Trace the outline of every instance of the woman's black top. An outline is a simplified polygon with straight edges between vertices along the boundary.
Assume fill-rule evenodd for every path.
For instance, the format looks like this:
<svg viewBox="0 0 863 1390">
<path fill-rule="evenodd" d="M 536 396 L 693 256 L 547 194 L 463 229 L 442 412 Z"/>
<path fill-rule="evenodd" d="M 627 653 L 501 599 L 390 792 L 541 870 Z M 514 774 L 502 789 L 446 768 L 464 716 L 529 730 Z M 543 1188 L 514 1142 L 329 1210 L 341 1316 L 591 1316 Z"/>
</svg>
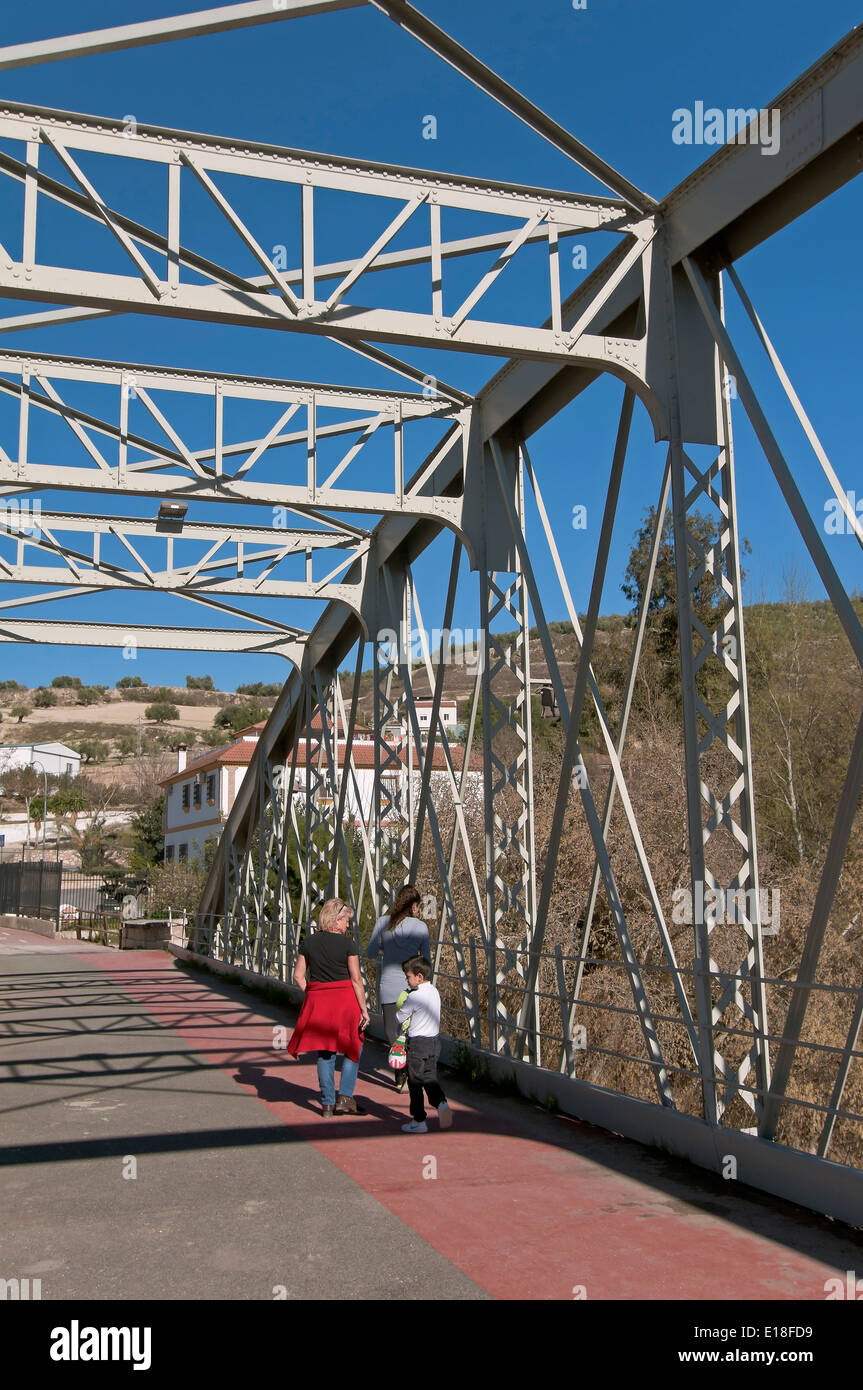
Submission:
<svg viewBox="0 0 863 1390">
<path fill-rule="evenodd" d="M 318 931 L 307 938 L 299 953 L 306 959 L 308 983 L 331 983 L 351 979 L 347 960 L 351 956 L 358 956 L 357 946 L 352 938 L 346 935 L 323 931 Z"/>
</svg>

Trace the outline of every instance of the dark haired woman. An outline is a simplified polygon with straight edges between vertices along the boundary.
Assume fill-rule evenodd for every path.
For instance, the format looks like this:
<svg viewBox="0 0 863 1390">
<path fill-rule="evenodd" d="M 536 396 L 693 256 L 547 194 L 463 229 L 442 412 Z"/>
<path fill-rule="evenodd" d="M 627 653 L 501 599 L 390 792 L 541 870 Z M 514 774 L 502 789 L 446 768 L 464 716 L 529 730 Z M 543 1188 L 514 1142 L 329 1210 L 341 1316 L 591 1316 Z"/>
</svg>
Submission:
<svg viewBox="0 0 863 1390">
<path fill-rule="evenodd" d="M 379 1000 L 383 1013 L 386 1035 L 389 1042 L 394 1042 L 399 1033 L 396 1017 L 398 996 L 404 990 L 405 980 L 402 963 L 414 956 L 430 957 L 429 929 L 419 917 L 421 897 L 415 886 L 406 884 L 398 893 L 389 913 L 378 919 L 366 950 L 366 957 L 372 959 L 382 955 L 382 967 L 379 982 Z M 406 1069 L 398 1073 L 397 1086 L 402 1090 L 407 1081 Z"/>
</svg>

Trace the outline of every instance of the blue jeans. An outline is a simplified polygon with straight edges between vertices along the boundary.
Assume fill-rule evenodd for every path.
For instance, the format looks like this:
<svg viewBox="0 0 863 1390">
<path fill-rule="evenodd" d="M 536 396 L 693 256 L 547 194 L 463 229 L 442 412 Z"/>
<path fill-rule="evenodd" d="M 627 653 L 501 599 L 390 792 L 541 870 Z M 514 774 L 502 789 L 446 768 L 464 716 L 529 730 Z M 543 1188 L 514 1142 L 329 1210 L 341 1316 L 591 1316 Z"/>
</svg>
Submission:
<svg viewBox="0 0 863 1390">
<path fill-rule="evenodd" d="M 335 1103 L 335 1067 L 336 1055 L 331 1052 L 319 1052 L 317 1063 L 317 1069 L 320 1088 L 322 1105 L 332 1107 Z M 344 1097 L 352 1097 L 359 1067 L 359 1063 L 345 1056 L 342 1061 L 339 1094 Z"/>
</svg>

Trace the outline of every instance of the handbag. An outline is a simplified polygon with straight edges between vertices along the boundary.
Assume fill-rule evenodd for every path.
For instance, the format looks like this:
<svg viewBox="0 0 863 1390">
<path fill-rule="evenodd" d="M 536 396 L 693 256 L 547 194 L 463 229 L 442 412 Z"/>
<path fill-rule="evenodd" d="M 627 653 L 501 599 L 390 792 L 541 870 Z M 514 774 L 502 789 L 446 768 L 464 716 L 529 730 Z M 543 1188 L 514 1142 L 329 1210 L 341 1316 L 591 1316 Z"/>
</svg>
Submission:
<svg viewBox="0 0 863 1390">
<path fill-rule="evenodd" d="M 405 1035 L 401 1034 L 390 1047 L 387 1059 L 387 1063 L 389 1067 L 396 1071 L 400 1071 L 406 1066 L 407 1060 L 407 1052 Z"/>
</svg>

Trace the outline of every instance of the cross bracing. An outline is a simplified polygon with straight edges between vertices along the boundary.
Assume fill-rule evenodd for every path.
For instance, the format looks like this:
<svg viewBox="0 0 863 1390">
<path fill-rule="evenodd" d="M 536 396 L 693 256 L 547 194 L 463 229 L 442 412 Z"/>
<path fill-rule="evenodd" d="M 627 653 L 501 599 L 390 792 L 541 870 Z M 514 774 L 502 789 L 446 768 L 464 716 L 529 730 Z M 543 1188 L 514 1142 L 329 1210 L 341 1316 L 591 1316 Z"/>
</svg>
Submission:
<svg viewBox="0 0 863 1390">
<path fill-rule="evenodd" d="M 765 159 L 754 143 L 728 142 L 662 201 L 640 190 L 408 4 L 375 0 L 384 13 L 606 187 L 607 195 L 504 184 L 160 128 L 6 102 L 0 108 L 0 175 L 13 194 L 17 232 L 0 247 L 0 292 L 24 307 L 0 321 L 0 332 L 135 314 L 272 329 L 324 338 L 398 375 L 414 389 L 378 392 L 8 351 L 0 354 L 0 487 L 9 502 L 54 489 L 92 495 L 110 509 L 131 498 L 219 504 L 226 521 L 43 510 L 38 531 L 0 530 L 2 581 L 54 588 L 45 598 L 122 589 L 169 592 L 253 624 L 241 632 L 214 627 L 212 649 L 279 651 L 293 665 L 226 827 L 196 922 L 197 947 L 265 973 L 286 973 L 323 895 L 338 889 L 365 911 L 381 911 L 400 882 L 432 867 L 438 878 L 435 969 L 451 985 L 449 1029 L 476 1047 L 571 1076 L 575 1113 L 599 1114 L 583 1084 L 577 1032 L 588 1019 L 613 1127 L 672 1144 L 704 1162 L 704 1143 L 733 1149 L 740 1133 L 757 1146 L 757 1183 L 840 1215 L 863 1209 L 854 1176 L 826 1160 L 837 1127 L 863 1124 L 846 1100 L 859 1055 L 861 985 L 825 986 L 817 969 L 863 779 L 858 733 L 795 980 L 772 980 L 764 960 L 730 379 L 860 666 L 863 662 L 861 621 L 733 342 L 725 302 L 733 295 L 751 321 L 834 498 L 849 513 L 842 479 L 814 430 L 733 263 L 855 175 L 863 117 L 863 39 L 855 30 L 773 101 L 784 135 L 782 160 Z M 638 615 L 622 710 L 611 719 L 592 662 L 633 412 L 643 406 L 667 454 L 656 514 L 672 509 L 679 606 L 688 883 L 743 904 L 732 924 L 706 918 L 675 932 L 626 770 L 628 725 L 645 637 L 650 581 Z M 589 597 L 572 594 L 528 440 L 557 412 L 606 374 L 625 388 Z M 53 60 L 350 6 L 255 3 L 0 51 L 0 67 Z M 468 571 L 476 576 L 477 661 L 464 746 L 452 746 L 440 713 L 449 649 L 428 639 L 430 621 L 449 634 Z M 549 834 L 537 844 L 530 687 L 537 654 L 548 672 L 565 738 Z M 567 938 L 559 938 L 560 863 L 575 807 L 591 843 L 592 870 Z M 40 256 L 52 208 L 79 219 L 99 249 L 100 269 Z M 100 170 L 133 162 L 154 176 L 153 216 L 145 224 L 100 189 Z M 438 377 L 431 348 L 509 360 L 478 394 Z M 775 1140 L 791 1107 L 812 1108 L 821 1127 L 816 1159 L 790 1163 Z M 229 598 L 315 599 L 327 606 L 306 631 L 225 602 Z M 317 250 L 336 194 L 363 205 L 362 233 L 324 261 Z M 803 1041 L 809 996 L 831 988 L 849 1016 L 834 1042 Z M 241 183 L 285 199 L 285 247 L 269 249 Z M 561 246 L 593 237 L 602 259 L 572 294 L 562 288 Z M 620 1058 L 640 1068 L 651 1118 L 635 1120 L 611 1078 Z M 815 1101 L 792 1087 L 794 1066 L 820 1046 L 831 1081 Z M 619 972 L 629 1005 L 601 1006 L 586 986 L 596 963 Z M 548 623 L 563 604 L 579 650 L 573 678 L 564 671 Z M 0 618 L 4 640 L 56 640 L 64 625 L 7 616 Z M 581 746 L 584 711 L 591 711 L 610 776 L 600 785 Z M 532 314 L 517 313 L 508 287 L 528 263 L 541 274 Z M 369 721 L 375 792 L 363 800 L 355 729 Z M 143 643 L 198 646 L 207 629 L 143 628 Z M 560 593 L 544 592 L 527 503 L 539 521 Z M 118 643 L 118 628 L 96 623 L 67 627 L 69 641 Z M 421 590 L 425 553 L 449 579 L 442 606 Z M 715 576 L 720 598 L 708 623 L 694 601 L 705 575 Z M 231 419 L 239 401 L 272 413 L 255 431 Z M 716 519 L 718 541 L 705 549 L 692 523 L 706 507 Z M 624 841 L 644 909 L 637 914 L 627 893 Z M 373 670 L 369 708 L 358 708 L 359 672 Z M 428 732 L 418 725 L 418 694 L 432 698 Z M 616 1013 L 627 1015 L 626 1047 L 613 1045 Z M 471 219 L 471 234 L 448 232 L 452 214 Z M 661 538 L 657 525 L 648 551 L 651 582 Z M 46 449 L 43 416 L 64 439 Z M 203 416 L 167 403 L 194 396 Z M 284 511 L 280 529 L 262 513 Z"/>
</svg>

